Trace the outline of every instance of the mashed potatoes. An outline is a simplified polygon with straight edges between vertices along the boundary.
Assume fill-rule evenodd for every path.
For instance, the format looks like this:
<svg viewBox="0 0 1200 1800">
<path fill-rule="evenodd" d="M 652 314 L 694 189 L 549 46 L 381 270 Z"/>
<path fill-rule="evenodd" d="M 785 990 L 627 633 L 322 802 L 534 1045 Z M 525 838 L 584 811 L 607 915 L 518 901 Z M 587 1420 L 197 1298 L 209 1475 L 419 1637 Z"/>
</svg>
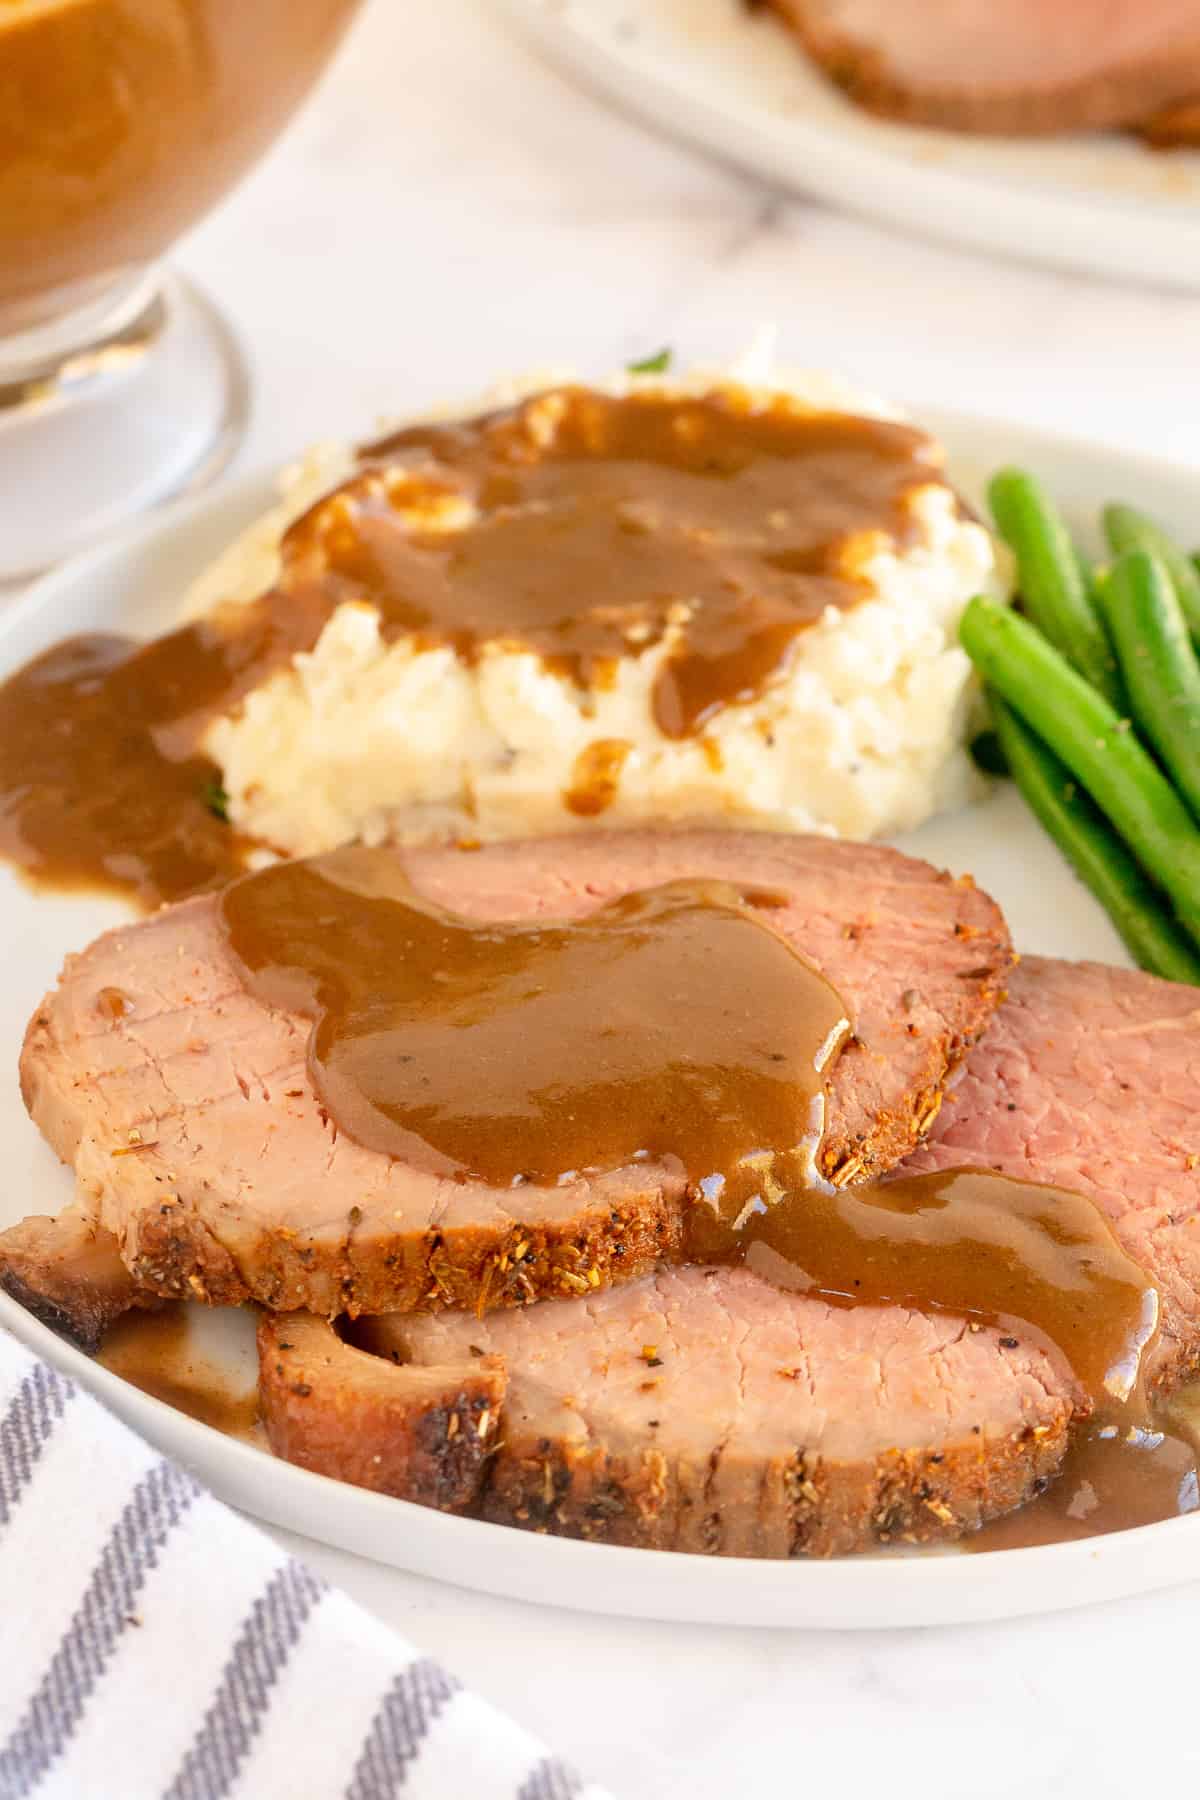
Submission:
<svg viewBox="0 0 1200 1800">
<path fill-rule="evenodd" d="M 449 646 L 382 634 L 376 609 L 356 599 L 337 606 L 312 649 L 269 677 L 209 728 L 206 747 L 222 769 L 232 819 L 251 834 L 291 854 L 312 854 L 351 840 L 479 839 L 649 821 L 691 821 L 869 837 L 903 831 L 968 797 L 972 777 L 963 745 L 973 677 L 956 637 L 959 615 L 971 594 L 1000 588 L 992 541 L 983 527 L 961 516 L 950 489 L 934 476 L 909 497 L 913 523 L 903 546 L 881 531 L 854 549 L 865 598 L 849 608 L 832 607 L 796 637 L 786 664 L 754 697 L 721 707 L 695 736 L 665 736 L 655 719 L 655 682 L 678 644 L 675 626 L 642 653 L 623 656 L 606 682 L 582 688 L 549 668 L 538 653 L 501 642 L 485 643 L 469 661 Z M 251 599 L 275 578 L 280 535 L 291 517 L 349 472 L 352 457 L 337 448 L 316 453 L 291 479 L 282 505 L 229 550 L 191 595 L 192 613 L 221 601 Z M 806 408 L 886 416 L 879 404 L 820 377 L 770 384 Z M 728 378 L 701 371 L 684 382 L 651 384 L 671 392 L 707 392 Z"/>
</svg>

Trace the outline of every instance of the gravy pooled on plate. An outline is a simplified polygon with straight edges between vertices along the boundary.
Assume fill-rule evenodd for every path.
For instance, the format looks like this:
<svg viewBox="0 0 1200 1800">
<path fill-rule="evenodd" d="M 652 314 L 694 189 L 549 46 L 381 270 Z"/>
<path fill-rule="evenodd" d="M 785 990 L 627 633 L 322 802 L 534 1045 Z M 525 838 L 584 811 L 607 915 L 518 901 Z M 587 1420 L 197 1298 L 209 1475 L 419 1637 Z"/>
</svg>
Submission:
<svg viewBox="0 0 1200 1800">
<path fill-rule="evenodd" d="M 159 1311 L 130 1311 L 109 1328 L 97 1359 L 101 1365 L 142 1391 L 222 1433 L 245 1439 L 255 1437 L 259 1409 L 256 1389 L 237 1388 L 228 1373 L 194 1350 L 189 1340 L 189 1320 L 182 1306 L 173 1304 Z"/>
</svg>

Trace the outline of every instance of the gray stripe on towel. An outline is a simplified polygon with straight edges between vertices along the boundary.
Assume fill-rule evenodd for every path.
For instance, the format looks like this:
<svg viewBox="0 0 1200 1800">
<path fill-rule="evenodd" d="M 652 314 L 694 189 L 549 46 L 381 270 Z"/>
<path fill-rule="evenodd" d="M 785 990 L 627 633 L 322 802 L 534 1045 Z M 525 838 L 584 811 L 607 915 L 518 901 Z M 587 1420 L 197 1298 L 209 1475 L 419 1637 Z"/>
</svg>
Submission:
<svg viewBox="0 0 1200 1800">
<path fill-rule="evenodd" d="M 397 1674 L 379 1705 L 345 1795 L 345 1800 L 391 1800 L 407 1782 L 408 1773 L 435 1718 L 460 1687 L 456 1680 L 431 1659 L 419 1658 Z"/>
<path fill-rule="evenodd" d="M 37 1361 L 22 1381 L 0 1423 L 0 1528 L 7 1524 L 24 1489 L 31 1480 L 34 1468 L 58 1418 L 62 1416 L 67 1401 L 75 1392 L 73 1385 L 45 1363 Z"/>
<path fill-rule="evenodd" d="M 324 1584 L 302 1564 L 290 1560 L 276 1571 L 244 1620 L 205 1718 L 162 1800 L 221 1800 L 232 1788 L 269 1709 L 272 1691 L 312 1610 L 326 1590 Z"/>
<path fill-rule="evenodd" d="M 531 1772 L 518 1791 L 517 1800 L 576 1800 L 583 1791 L 583 1780 L 574 1770 L 555 1756 L 546 1756 Z"/>
<path fill-rule="evenodd" d="M 134 1603 L 169 1534 L 201 1490 L 193 1478 L 166 1461 L 158 1461 L 139 1479 L 109 1536 L 78 1607 L 24 1715 L 0 1753 L 0 1800 L 19 1800 L 31 1793 L 68 1745 L 91 1694 L 104 1673 L 120 1637 L 129 1626 Z"/>
</svg>

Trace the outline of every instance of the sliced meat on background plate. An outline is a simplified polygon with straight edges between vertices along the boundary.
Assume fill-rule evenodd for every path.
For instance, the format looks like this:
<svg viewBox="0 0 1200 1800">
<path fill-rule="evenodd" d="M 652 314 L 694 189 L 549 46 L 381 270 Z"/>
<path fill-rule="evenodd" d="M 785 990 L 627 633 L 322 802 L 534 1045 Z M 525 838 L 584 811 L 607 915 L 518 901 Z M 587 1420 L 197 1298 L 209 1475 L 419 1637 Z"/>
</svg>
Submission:
<svg viewBox="0 0 1200 1800">
<path fill-rule="evenodd" d="M 1088 1407 L 1064 1360 L 1012 1335 L 898 1307 L 839 1308 L 776 1288 L 747 1270 L 685 1268 L 587 1299 L 479 1319 L 450 1315 L 361 1321 L 356 1341 L 394 1358 L 392 1402 L 422 1418 L 426 1443 L 444 1443 L 465 1360 L 487 1358 L 493 1384 L 503 1369 L 508 1388 L 497 1423 L 495 1386 L 487 1404 L 492 1459 L 478 1458 L 476 1499 L 494 1520 L 621 1543 L 755 1555 L 844 1552 L 884 1542 L 949 1539 L 1029 1498 L 1060 1465 L 1070 1426 Z M 1167 1388 L 1197 1368 L 1200 1343 L 1200 990 L 1113 968 L 1028 958 L 1011 973 L 1009 999 L 972 1055 L 927 1144 L 905 1163 L 905 1172 L 976 1164 L 1093 1195 L 1127 1250 L 1161 1287 L 1163 1334 L 1150 1352 L 1150 1379 Z M 361 1480 L 364 1446 L 376 1437 L 365 1484 L 414 1499 L 429 1493 L 410 1471 L 355 1396 L 383 1380 L 370 1357 L 343 1347 L 323 1321 L 297 1339 L 291 1320 L 265 1320 L 260 1335 L 264 1415 L 278 1453 L 341 1479 Z M 440 1369 L 446 1378 L 432 1416 L 428 1380 Z"/>
<path fill-rule="evenodd" d="M 508 1305 L 636 1277 L 680 1255 L 686 1185 L 677 1169 L 644 1161 L 599 1177 L 504 1189 L 447 1180 L 364 1148 L 337 1132 L 315 1098 L 305 1067 L 309 1022 L 253 1000 L 240 981 L 219 927 L 215 901 L 202 897 L 108 934 L 71 960 L 29 1027 L 22 1060 L 22 1087 L 33 1119 L 76 1175 L 79 1202 L 90 1221 L 112 1233 L 137 1284 L 155 1293 L 326 1314 Z M 979 889 L 885 848 L 761 833 L 614 833 L 404 855 L 403 867 L 418 893 L 476 920 L 577 917 L 618 895 L 692 875 L 770 894 L 769 922 L 833 983 L 847 1005 L 856 1036 L 832 1069 L 821 1166 L 837 1181 L 886 1171 L 913 1147 L 936 1113 L 947 1079 L 995 1011 L 1012 953 L 1000 911 Z"/>
<path fill-rule="evenodd" d="M 1200 93 L 1200 16 L 1191 0 L 981 0 L 769 0 L 798 32 L 808 50 L 852 99 L 871 110 L 911 122 L 970 132 L 1033 135 L 1135 125 Z"/>
</svg>

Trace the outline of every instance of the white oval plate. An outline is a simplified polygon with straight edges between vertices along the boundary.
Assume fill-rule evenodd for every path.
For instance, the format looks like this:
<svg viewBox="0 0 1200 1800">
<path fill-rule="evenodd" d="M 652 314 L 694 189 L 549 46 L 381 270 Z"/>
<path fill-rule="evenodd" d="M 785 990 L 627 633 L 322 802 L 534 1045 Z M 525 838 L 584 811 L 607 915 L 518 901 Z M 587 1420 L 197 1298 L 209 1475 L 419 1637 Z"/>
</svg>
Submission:
<svg viewBox="0 0 1200 1800">
<path fill-rule="evenodd" d="M 888 223 L 981 250 L 1122 279 L 1200 288 L 1200 154 L 1155 152 L 1125 134 L 1100 134 L 1049 140 L 983 139 L 877 121 L 846 100 L 809 61 L 781 21 L 741 0 L 499 0 L 513 23 L 543 54 L 605 100 L 776 184 Z"/>
<path fill-rule="evenodd" d="M 140 1392 L 65 1344 L 1 1294 L 0 1322 L 95 1393 L 144 1436 L 194 1468 L 223 1499 L 268 1521 L 401 1568 L 504 1596 L 620 1615 L 723 1624 L 863 1628 L 975 1621 L 1064 1608 L 1153 1589 L 1200 1576 L 1200 1516 L 1089 1541 L 1005 1553 L 886 1555 L 820 1563 L 729 1561 L 579 1543 L 443 1515 L 312 1475 L 210 1429 Z M 133 539 L 90 554 L 46 578 L 0 621 L 0 679 L 61 635 L 91 628 L 150 633 L 169 625 L 182 588 L 272 496 L 266 479 L 257 479 L 169 512 Z M 117 902 L 93 897 L 39 897 L 0 867 L 0 940 L 6 948 L 0 1003 L 0 1044 L 9 1075 L 0 1085 L 0 1135 L 7 1174 L 0 1195 L 0 1228 L 30 1212 L 55 1212 L 70 1198 L 71 1181 L 29 1123 L 18 1095 L 14 1065 L 25 1023 L 68 952 L 128 914 Z M 1005 907 L 1019 948 L 1049 954 L 1126 961 L 1107 919 L 1071 876 L 1010 789 L 1002 789 L 982 806 L 935 821 L 905 841 L 903 846 L 959 871 L 971 870 Z M 935 415 L 926 421 L 946 439 L 959 484 L 977 496 L 979 475 L 1005 461 L 1020 461 L 1039 471 L 1081 524 L 1113 496 L 1152 508 L 1186 537 L 1200 529 L 1200 477 L 1170 465 L 988 422 Z M 253 1366 L 246 1315 L 201 1315 L 196 1321 L 204 1349 L 247 1377 Z"/>
</svg>

